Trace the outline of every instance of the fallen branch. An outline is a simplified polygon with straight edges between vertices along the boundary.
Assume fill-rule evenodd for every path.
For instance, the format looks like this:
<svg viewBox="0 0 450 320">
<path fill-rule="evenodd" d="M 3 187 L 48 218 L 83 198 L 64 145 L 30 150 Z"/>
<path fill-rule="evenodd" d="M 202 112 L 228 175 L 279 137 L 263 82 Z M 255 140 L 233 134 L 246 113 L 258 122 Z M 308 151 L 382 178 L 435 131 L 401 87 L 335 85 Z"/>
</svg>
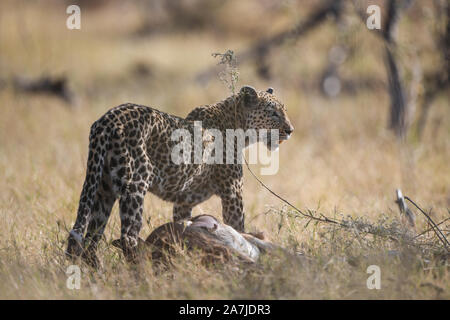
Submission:
<svg viewBox="0 0 450 320">
<path fill-rule="evenodd" d="M 58 77 L 52 78 L 48 76 L 43 76 L 36 79 L 31 79 L 20 77 L 15 78 L 13 81 L 14 88 L 17 90 L 28 93 L 41 94 L 47 94 L 54 95 L 62 99 L 66 102 L 70 104 L 74 103 L 74 94 L 69 88 L 67 84 L 67 79 L 64 77 Z"/>
</svg>

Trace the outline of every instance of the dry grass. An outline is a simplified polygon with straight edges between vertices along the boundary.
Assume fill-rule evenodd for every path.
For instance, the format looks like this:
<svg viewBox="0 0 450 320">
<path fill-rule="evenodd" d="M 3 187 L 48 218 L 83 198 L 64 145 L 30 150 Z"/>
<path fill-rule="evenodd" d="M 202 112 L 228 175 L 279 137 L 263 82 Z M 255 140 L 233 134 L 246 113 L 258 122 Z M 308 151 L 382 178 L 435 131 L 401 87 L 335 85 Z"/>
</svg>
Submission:
<svg viewBox="0 0 450 320">
<path fill-rule="evenodd" d="M 67 230 L 74 221 L 86 165 L 88 132 L 91 124 L 110 107 L 129 101 L 153 106 L 184 117 L 192 107 L 217 101 L 227 97 L 226 87 L 215 77 L 204 87 L 194 82 L 195 74 L 216 62 L 210 55 L 231 48 L 237 52 L 258 37 L 276 32 L 298 17 L 307 14 L 310 5 L 301 6 L 288 2 L 269 13 L 261 9 L 255 1 L 227 3 L 219 15 L 221 29 L 185 31 L 174 28 L 142 38 L 130 36 L 144 19 L 141 11 L 130 3 L 112 4 L 97 10 L 82 10 L 82 31 L 70 31 L 65 28 L 65 7 L 57 2 L 2 1 L 0 5 L 0 76 L 7 82 L 14 75 L 66 74 L 79 98 L 78 108 L 71 109 L 54 97 L 22 95 L 7 86 L 0 93 L 0 298 L 148 298 L 153 299 L 296 298 L 449 298 L 450 278 L 448 264 L 429 252 L 385 239 L 324 225 L 305 225 L 305 221 L 287 215 L 282 203 L 272 197 L 246 172 L 245 199 L 247 228 L 264 231 L 268 238 L 289 248 L 304 252 L 310 258 L 303 260 L 282 256 L 264 260 L 259 270 L 233 271 L 225 266 L 208 269 L 200 265 L 195 257 L 179 259 L 174 270 L 158 275 L 153 274 L 148 264 L 136 269 L 125 264 L 121 255 L 108 243 L 119 235 L 118 211 L 115 207 L 99 253 L 105 266 L 103 275 L 84 269 L 80 290 L 67 290 L 65 270 L 68 264 L 63 255 Z M 400 219 L 394 201 L 394 191 L 397 187 L 428 210 L 432 209 L 436 221 L 446 218 L 450 204 L 450 117 L 448 96 L 435 101 L 422 142 L 411 136 L 405 144 L 398 143 L 386 128 L 388 97 L 385 91 L 365 92 L 332 100 L 325 99 L 317 92 L 300 90 L 302 80 L 313 78 L 323 66 L 329 47 L 336 38 L 333 24 L 327 23 L 295 44 L 285 46 L 271 56 L 274 78 L 269 84 L 257 78 L 252 64 L 240 65 L 240 84 L 250 84 L 261 89 L 272 86 L 285 103 L 296 130 L 292 139 L 281 147 L 279 173 L 262 179 L 274 190 L 302 208 L 320 208 L 320 212 L 330 216 L 337 214 L 363 218 L 376 224 L 384 217 L 389 223 Z M 359 55 L 346 66 L 348 74 L 362 74 L 384 79 L 379 41 L 362 26 L 351 35 L 357 46 Z M 416 21 L 402 21 L 400 39 L 406 49 L 413 44 L 420 46 L 424 61 L 433 61 L 434 52 L 425 23 L 420 18 Z M 145 205 L 145 223 L 141 235 L 146 236 L 154 228 L 171 219 L 171 206 L 148 194 Z M 382 290 L 367 290 L 367 266 L 380 265 L 382 278 Z M 210 213 L 220 218 L 220 200 L 213 199 L 195 208 L 195 213 Z M 150 76 L 139 76 L 132 72 L 137 63 L 148 65 Z M 426 222 L 419 216 L 418 231 L 426 228 Z M 261 22 L 274 20 L 271 26 Z M 239 23 L 244 23 L 240 34 Z"/>
</svg>

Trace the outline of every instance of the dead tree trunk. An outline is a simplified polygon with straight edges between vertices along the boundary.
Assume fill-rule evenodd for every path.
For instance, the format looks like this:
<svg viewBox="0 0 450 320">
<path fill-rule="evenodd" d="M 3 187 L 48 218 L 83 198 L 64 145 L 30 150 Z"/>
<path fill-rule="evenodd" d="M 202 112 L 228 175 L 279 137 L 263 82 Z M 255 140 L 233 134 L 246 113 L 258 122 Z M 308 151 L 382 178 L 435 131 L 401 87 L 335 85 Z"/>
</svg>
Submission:
<svg viewBox="0 0 450 320">
<path fill-rule="evenodd" d="M 388 77 L 388 81 L 390 98 L 390 114 L 389 127 L 395 132 L 398 137 L 403 138 L 405 137 L 409 124 L 408 118 L 411 116 L 409 108 L 410 97 L 407 96 L 403 82 L 401 78 L 400 71 L 396 57 L 396 31 L 397 25 L 403 10 L 411 4 L 414 0 L 403 0 L 405 1 L 390 0 L 388 4 L 387 16 L 385 26 L 383 32 L 383 36 L 385 40 L 385 65 Z"/>
<path fill-rule="evenodd" d="M 441 92 L 445 92 L 450 85 L 450 15 L 450 4 L 445 1 L 442 3 L 435 1 L 435 8 L 437 19 L 446 19 L 445 27 L 444 30 L 438 30 L 435 36 L 436 40 L 436 48 L 441 54 L 441 63 L 436 70 L 431 72 L 424 77 L 424 91 L 425 91 L 421 106 L 421 111 L 417 125 L 417 133 L 419 138 L 423 137 L 423 133 L 428 116 L 430 107 L 433 101 Z"/>
</svg>

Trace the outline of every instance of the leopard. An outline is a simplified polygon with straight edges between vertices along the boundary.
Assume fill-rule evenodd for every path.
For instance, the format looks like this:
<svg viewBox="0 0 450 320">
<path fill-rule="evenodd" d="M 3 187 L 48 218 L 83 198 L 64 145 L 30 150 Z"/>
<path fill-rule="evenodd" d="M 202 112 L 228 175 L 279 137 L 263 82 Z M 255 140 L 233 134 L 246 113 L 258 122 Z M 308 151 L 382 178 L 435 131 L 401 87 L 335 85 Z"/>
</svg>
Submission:
<svg viewBox="0 0 450 320">
<path fill-rule="evenodd" d="M 243 173 L 243 163 L 237 159 L 240 152 L 251 144 L 257 142 L 246 137 L 244 145 L 233 144 L 232 153 L 237 158 L 230 163 L 181 162 L 176 164 L 173 159 L 173 148 L 179 143 L 173 136 L 178 129 L 195 135 L 195 124 L 201 121 L 201 132 L 212 129 L 225 134 L 227 130 L 278 130 L 278 140 L 274 144 L 272 139 L 263 139 L 266 147 L 270 150 L 278 149 L 279 144 L 290 138 L 294 128 L 288 117 L 286 107 L 275 95 L 272 88 L 260 91 L 249 85 L 244 85 L 239 91 L 219 102 L 194 108 L 185 118 L 169 114 L 152 107 L 131 103 L 122 104 L 109 110 L 90 127 L 86 174 L 81 193 L 75 222 L 68 235 L 66 254 L 71 259 L 81 258 L 91 266 L 98 267 L 100 263 L 96 253 L 99 241 L 102 237 L 114 204 L 119 200 L 120 230 L 120 245 L 127 262 L 136 262 L 138 255 L 138 241 L 143 222 L 144 196 L 149 192 L 165 201 L 173 203 L 173 221 L 177 222 L 191 218 L 193 207 L 217 195 L 221 200 L 223 222 L 239 232 L 244 232 Z M 208 135 L 203 135 L 201 145 L 208 139 Z"/>
</svg>

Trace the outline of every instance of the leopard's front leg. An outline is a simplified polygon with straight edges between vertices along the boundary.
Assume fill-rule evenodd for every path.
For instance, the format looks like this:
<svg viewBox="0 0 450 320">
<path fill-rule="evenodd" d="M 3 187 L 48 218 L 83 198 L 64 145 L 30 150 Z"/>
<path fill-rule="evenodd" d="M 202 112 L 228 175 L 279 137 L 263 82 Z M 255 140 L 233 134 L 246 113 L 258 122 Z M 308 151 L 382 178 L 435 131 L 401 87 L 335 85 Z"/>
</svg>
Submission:
<svg viewBox="0 0 450 320">
<path fill-rule="evenodd" d="M 227 179 L 226 183 L 222 185 L 219 195 L 221 197 L 222 207 L 222 214 L 224 222 L 240 232 L 244 232 L 244 213 L 243 198 L 242 177 L 237 177 L 233 178 Z"/>
</svg>

